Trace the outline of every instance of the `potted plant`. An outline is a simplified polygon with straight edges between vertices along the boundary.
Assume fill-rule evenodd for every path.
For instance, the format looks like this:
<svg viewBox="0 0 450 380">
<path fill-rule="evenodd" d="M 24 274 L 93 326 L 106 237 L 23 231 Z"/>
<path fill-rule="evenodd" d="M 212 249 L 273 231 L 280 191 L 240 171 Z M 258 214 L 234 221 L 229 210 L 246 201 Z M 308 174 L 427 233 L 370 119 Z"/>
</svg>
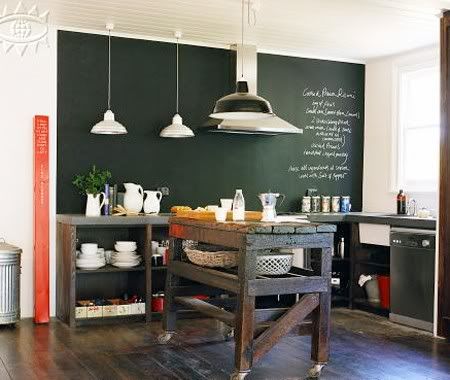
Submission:
<svg viewBox="0 0 450 380">
<path fill-rule="evenodd" d="M 75 176 L 72 182 L 73 184 L 82 195 L 87 195 L 86 212 L 86 216 L 101 216 L 101 208 L 105 202 L 105 194 L 102 190 L 104 189 L 106 183 L 111 177 L 111 173 L 107 170 L 103 170 L 97 169 L 95 165 L 93 165 L 91 170 L 85 174 L 79 174 Z M 100 195 L 103 195 L 103 198 L 100 202 Z"/>
</svg>

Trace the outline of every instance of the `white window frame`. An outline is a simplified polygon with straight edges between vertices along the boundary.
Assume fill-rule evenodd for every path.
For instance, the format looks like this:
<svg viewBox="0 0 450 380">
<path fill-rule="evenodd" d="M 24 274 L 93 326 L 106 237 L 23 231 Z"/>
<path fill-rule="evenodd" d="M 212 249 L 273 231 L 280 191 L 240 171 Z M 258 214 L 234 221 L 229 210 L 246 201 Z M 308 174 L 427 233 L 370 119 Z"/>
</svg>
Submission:
<svg viewBox="0 0 450 380">
<path fill-rule="evenodd" d="M 394 60 L 392 74 L 392 150 L 391 183 L 391 192 L 396 193 L 400 188 L 407 192 L 422 193 L 437 193 L 438 189 L 438 181 L 407 186 L 402 177 L 404 163 L 402 155 L 403 149 L 402 145 L 404 141 L 402 123 L 400 112 L 402 99 L 401 76 L 405 73 L 424 69 L 435 68 L 439 68 L 439 48 L 432 48 L 418 53 L 414 53 L 407 56 Z M 439 149 L 438 145 L 435 149 Z"/>
</svg>

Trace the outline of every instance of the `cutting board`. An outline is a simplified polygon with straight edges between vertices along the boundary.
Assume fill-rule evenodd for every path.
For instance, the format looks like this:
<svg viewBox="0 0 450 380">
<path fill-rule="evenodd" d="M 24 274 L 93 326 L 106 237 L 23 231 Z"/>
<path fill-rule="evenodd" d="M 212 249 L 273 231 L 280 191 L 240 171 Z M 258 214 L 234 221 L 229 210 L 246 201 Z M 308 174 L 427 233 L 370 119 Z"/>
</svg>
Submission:
<svg viewBox="0 0 450 380">
<path fill-rule="evenodd" d="M 215 221 L 215 211 L 200 211 L 190 210 L 188 211 L 178 211 L 176 215 L 178 217 L 200 220 Z M 256 211 L 245 211 L 245 221 L 261 221 L 262 217 L 262 212 Z M 227 221 L 232 221 L 232 211 L 227 212 Z"/>
</svg>

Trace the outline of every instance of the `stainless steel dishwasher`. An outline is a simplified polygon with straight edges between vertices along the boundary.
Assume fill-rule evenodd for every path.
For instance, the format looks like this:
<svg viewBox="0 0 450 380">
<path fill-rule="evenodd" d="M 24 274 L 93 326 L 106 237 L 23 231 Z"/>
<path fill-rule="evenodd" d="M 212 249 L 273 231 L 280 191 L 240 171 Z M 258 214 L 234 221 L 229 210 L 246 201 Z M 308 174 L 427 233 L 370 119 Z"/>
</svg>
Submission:
<svg viewBox="0 0 450 380">
<path fill-rule="evenodd" d="M 426 330 L 431 332 L 433 327 L 434 293 L 435 261 L 435 231 L 400 228 L 391 228 L 390 237 L 391 250 L 390 255 L 390 293 L 391 301 L 390 320 L 399 323 Z"/>
</svg>

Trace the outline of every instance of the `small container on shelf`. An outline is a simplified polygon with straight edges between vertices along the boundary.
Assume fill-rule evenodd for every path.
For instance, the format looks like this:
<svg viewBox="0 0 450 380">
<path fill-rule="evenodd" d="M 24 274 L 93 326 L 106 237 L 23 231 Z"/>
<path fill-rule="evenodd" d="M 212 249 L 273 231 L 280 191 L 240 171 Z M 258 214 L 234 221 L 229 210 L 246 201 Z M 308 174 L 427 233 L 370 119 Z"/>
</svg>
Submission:
<svg viewBox="0 0 450 380">
<path fill-rule="evenodd" d="M 152 295 L 152 304 L 151 304 L 153 313 L 154 312 L 162 312 L 164 308 L 164 293 L 160 292 L 157 293 Z"/>
<path fill-rule="evenodd" d="M 92 305 L 87 307 L 87 318 L 98 318 L 103 317 L 103 307 L 98 305 Z"/>
<path fill-rule="evenodd" d="M 104 305 L 103 308 L 103 317 L 113 317 L 117 316 L 117 305 L 111 304 L 109 305 Z"/>
<path fill-rule="evenodd" d="M 117 316 L 123 316 L 131 314 L 130 309 L 131 311 L 130 304 L 126 301 L 122 301 L 121 304 L 117 305 Z"/>
<path fill-rule="evenodd" d="M 78 319 L 82 319 L 87 318 L 87 310 L 90 303 L 91 305 L 91 302 L 89 301 L 77 301 L 75 309 L 75 318 Z"/>
</svg>

